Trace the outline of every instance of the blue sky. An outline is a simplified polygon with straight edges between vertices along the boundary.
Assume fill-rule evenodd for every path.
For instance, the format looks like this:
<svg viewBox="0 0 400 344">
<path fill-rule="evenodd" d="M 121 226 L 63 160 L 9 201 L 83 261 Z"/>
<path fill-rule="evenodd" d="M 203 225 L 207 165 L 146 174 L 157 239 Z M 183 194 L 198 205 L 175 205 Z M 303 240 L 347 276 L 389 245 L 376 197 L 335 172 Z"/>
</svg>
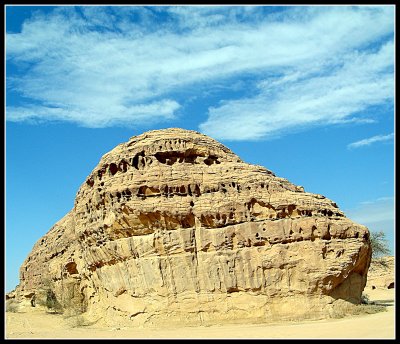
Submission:
<svg viewBox="0 0 400 344">
<path fill-rule="evenodd" d="M 265 166 L 279 176 L 304 187 L 305 191 L 322 194 L 336 202 L 350 219 L 368 226 L 373 231 L 384 230 L 394 253 L 394 6 L 62 6 L 6 6 L 6 289 L 10 292 L 18 283 L 18 270 L 36 241 L 72 208 L 76 192 L 103 155 L 118 144 L 147 130 L 175 127 L 197 130 L 222 142 L 247 162 Z"/>
</svg>

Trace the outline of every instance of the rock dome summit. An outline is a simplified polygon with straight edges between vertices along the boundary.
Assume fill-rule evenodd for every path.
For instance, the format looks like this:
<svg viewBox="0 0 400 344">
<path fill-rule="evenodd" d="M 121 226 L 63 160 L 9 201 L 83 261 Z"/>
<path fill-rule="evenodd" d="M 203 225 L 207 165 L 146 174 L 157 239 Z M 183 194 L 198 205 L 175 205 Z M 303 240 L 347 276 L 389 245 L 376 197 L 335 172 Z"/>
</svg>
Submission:
<svg viewBox="0 0 400 344">
<path fill-rule="evenodd" d="M 146 325 L 166 323 L 187 324 L 212 324 L 224 322 L 253 322 L 285 319 L 330 317 L 341 304 L 360 303 L 371 259 L 371 249 L 368 229 L 348 219 L 334 202 L 321 195 L 309 193 L 261 166 L 246 163 L 226 147 L 212 138 L 194 131 L 173 128 L 146 132 L 119 145 L 103 156 L 98 164 L 83 182 L 76 195 L 73 209 L 51 228 L 35 245 L 20 269 L 20 283 L 14 292 L 15 297 L 30 299 L 50 281 L 56 298 L 62 303 L 67 296 L 80 305 L 85 314 L 108 323 Z"/>
</svg>

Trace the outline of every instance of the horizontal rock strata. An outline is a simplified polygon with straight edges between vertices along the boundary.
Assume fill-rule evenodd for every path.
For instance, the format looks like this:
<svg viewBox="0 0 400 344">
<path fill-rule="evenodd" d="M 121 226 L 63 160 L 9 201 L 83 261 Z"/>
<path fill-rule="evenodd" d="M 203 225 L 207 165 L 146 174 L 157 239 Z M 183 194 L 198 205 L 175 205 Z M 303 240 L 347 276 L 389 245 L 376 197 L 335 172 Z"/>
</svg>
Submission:
<svg viewBox="0 0 400 344">
<path fill-rule="evenodd" d="M 36 244 L 21 268 L 17 294 L 28 296 L 43 288 L 43 281 L 51 280 L 58 299 L 63 300 L 68 295 L 76 300 L 88 314 L 109 323 L 115 322 L 139 325 L 168 323 L 209 324 L 226 321 L 262 321 L 289 318 L 319 318 L 328 316 L 338 302 L 359 303 L 364 288 L 371 255 L 368 229 L 349 220 L 335 203 L 321 195 L 309 193 L 263 167 L 246 163 L 222 144 L 197 132 L 179 129 L 167 129 L 148 132 L 134 137 L 105 154 L 78 191 L 73 209 L 41 239 Z"/>
</svg>

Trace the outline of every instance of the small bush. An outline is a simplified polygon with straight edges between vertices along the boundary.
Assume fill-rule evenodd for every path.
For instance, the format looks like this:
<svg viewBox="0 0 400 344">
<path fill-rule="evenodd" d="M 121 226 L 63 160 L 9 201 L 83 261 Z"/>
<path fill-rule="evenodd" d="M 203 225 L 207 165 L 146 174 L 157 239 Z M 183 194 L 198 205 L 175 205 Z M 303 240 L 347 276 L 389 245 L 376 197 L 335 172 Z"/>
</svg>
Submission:
<svg viewBox="0 0 400 344">
<path fill-rule="evenodd" d="M 390 254 L 390 250 L 388 244 L 385 234 L 382 230 L 377 232 L 371 232 L 370 240 L 372 249 L 372 256 L 373 258 L 377 258 L 383 255 L 388 255 Z"/>
<path fill-rule="evenodd" d="M 372 314 L 386 311 L 386 307 L 381 305 L 376 305 L 372 303 L 355 305 L 350 303 L 346 303 L 348 304 L 344 304 L 340 307 L 335 308 L 333 312 L 331 313 L 331 317 L 336 319 L 351 316 L 368 314 Z"/>
<path fill-rule="evenodd" d="M 15 300 L 11 299 L 6 301 L 6 312 L 17 313 L 18 311 L 18 304 Z"/>
<path fill-rule="evenodd" d="M 79 327 L 89 326 L 85 319 L 82 315 L 76 315 L 68 318 L 68 322 L 70 325 L 70 326 L 74 328 Z"/>
<path fill-rule="evenodd" d="M 76 327 L 87 326 L 84 319 L 81 315 L 86 311 L 86 304 L 83 296 L 79 289 L 79 283 L 74 280 L 72 281 L 67 279 L 59 281 L 58 284 L 53 280 L 49 278 L 43 278 L 41 285 L 41 292 L 38 294 L 37 303 L 46 307 L 48 311 L 54 314 L 63 314 L 63 317 L 71 323 L 71 327 Z"/>
<path fill-rule="evenodd" d="M 48 309 L 54 313 L 62 313 L 63 309 L 62 305 L 59 303 L 54 292 L 52 290 L 48 290 L 47 292 L 46 305 Z"/>
</svg>

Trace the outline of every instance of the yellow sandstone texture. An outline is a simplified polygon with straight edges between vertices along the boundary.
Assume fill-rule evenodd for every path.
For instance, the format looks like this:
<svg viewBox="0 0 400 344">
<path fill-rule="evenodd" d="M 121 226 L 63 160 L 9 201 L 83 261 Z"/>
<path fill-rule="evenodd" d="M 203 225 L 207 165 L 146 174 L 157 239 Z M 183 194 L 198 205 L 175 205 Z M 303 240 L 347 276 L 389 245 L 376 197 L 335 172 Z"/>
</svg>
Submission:
<svg viewBox="0 0 400 344">
<path fill-rule="evenodd" d="M 395 256 L 385 256 L 378 258 L 373 258 L 368 272 L 368 277 L 366 286 L 367 290 L 372 289 L 391 289 L 395 287 Z"/>
<path fill-rule="evenodd" d="M 29 298 L 41 288 L 47 279 L 51 279 L 58 300 L 63 300 L 67 294 L 81 304 L 87 315 L 109 324 L 151 325 L 158 324 L 212 324 L 224 322 L 256 322 L 285 319 L 329 317 L 336 305 L 346 302 L 360 303 L 371 259 L 371 249 L 368 229 L 347 219 L 335 203 L 321 195 L 308 193 L 304 189 L 276 176 L 264 167 L 246 163 L 222 144 L 207 136 L 194 131 L 173 128 L 147 132 L 119 145 L 103 156 L 77 193 L 73 209 L 36 243 L 20 269 L 20 283 L 14 293 L 19 298 Z"/>
</svg>

